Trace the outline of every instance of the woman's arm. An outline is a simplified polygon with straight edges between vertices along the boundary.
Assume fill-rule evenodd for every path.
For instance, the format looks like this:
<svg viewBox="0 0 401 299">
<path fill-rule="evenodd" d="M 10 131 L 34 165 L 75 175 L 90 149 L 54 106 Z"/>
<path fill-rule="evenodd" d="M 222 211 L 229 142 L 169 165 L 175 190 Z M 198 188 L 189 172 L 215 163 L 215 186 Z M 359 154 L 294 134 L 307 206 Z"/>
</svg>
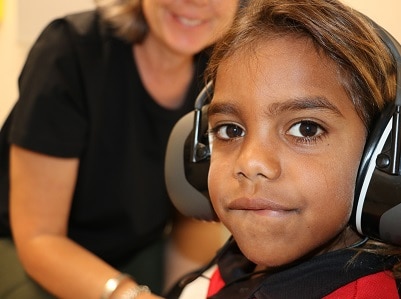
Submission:
<svg viewBox="0 0 401 299">
<path fill-rule="evenodd" d="M 29 275 L 51 293 L 60 298 L 87 299 L 99 299 L 103 291 L 104 285 L 107 280 L 118 275 L 118 271 L 67 237 L 67 225 L 77 174 L 79 160 L 75 158 L 57 158 L 37 153 L 15 146 L 11 146 L 10 159 L 10 206 L 12 230 L 18 253 L 24 267 Z M 132 281 L 125 281 L 117 290 L 112 298 L 118 298 L 118 293 L 137 284 Z M 155 296 L 145 294 L 139 298 L 159 298 Z"/>
<path fill-rule="evenodd" d="M 186 217 L 177 212 L 172 229 L 171 238 L 167 246 L 165 261 L 166 265 L 165 284 L 165 291 L 167 291 L 176 283 L 178 279 L 188 273 L 198 269 L 210 262 L 217 252 L 226 241 L 230 235 L 228 231 L 223 224 L 215 222 L 208 222 Z"/>
</svg>

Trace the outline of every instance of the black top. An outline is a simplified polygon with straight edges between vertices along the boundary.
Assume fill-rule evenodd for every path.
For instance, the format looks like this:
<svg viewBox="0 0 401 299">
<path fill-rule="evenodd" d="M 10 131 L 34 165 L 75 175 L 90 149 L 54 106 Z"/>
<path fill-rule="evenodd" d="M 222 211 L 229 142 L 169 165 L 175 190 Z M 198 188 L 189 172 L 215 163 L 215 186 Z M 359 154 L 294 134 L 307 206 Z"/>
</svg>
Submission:
<svg viewBox="0 0 401 299">
<path fill-rule="evenodd" d="M 53 21 L 42 33 L 30 51 L 19 80 L 19 98 L 0 133 L 0 236 L 10 236 L 8 213 L 8 156 L 10 143 L 38 152 L 59 157 L 78 157 L 81 161 L 68 226 L 69 237 L 113 265 L 119 266 L 136 251 L 160 236 L 170 216 L 171 207 L 164 184 L 164 155 L 170 131 L 177 120 L 192 109 L 194 101 L 203 84 L 202 75 L 207 61 L 205 53 L 196 56 L 196 71 L 184 104 L 179 110 L 168 110 L 158 105 L 144 88 L 132 55 L 132 45 L 114 37 L 95 12 L 84 12 Z"/>
</svg>

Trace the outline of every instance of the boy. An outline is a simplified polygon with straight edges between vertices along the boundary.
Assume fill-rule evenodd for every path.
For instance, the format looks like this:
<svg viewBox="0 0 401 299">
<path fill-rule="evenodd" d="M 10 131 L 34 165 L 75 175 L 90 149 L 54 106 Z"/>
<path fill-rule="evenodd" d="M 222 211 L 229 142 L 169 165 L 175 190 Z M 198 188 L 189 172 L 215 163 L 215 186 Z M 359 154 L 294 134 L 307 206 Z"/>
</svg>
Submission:
<svg viewBox="0 0 401 299">
<path fill-rule="evenodd" d="M 212 150 L 208 180 L 208 188 L 214 211 L 233 236 L 212 262 L 213 266 L 194 280 L 193 275 L 186 277 L 177 285 L 181 288 L 188 283 L 180 295 L 171 293 L 170 297 L 191 298 L 193 287 L 209 274 L 210 282 L 203 296 L 214 298 L 399 298 L 396 281 L 401 277 L 401 248 L 365 238 L 350 227 L 349 223 L 353 207 L 355 184 L 361 159 L 373 122 L 384 108 L 396 98 L 396 66 L 393 58 L 374 30 L 358 13 L 336 1 L 310 0 L 291 0 L 269 1 L 252 1 L 231 30 L 215 48 L 209 67 L 209 78 L 214 84 L 213 97 L 208 109 L 209 137 Z"/>
</svg>

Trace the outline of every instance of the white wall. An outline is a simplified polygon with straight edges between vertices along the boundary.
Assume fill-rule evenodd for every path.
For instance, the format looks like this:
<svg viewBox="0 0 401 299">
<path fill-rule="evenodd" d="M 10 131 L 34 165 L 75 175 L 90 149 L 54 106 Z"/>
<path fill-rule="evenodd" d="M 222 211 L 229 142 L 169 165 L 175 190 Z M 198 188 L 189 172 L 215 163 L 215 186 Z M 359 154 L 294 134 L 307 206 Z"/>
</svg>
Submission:
<svg viewBox="0 0 401 299">
<path fill-rule="evenodd" d="M 400 22 L 401 16 L 401 0 L 341 0 L 345 3 L 365 14 L 371 18 L 381 26 L 385 28 L 388 31 L 401 43 L 401 26 Z"/>
<path fill-rule="evenodd" d="M 29 48 L 45 24 L 53 18 L 69 12 L 93 8 L 93 0 L 3 0 L 5 3 L 5 13 L 3 21 L 0 24 L 0 124 L 2 124 L 6 116 L 17 98 L 17 78 Z M 366 14 L 384 27 L 401 42 L 401 28 L 399 19 L 401 18 L 401 0 L 343 0 L 344 2 Z"/>
<path fill-rule="evenodd" d="M 4 0 L 4 18 L 0 22 L 0 125 L 2 124 L 17 98 L 17 79 L 29 49 L 31 45 L 45 25 L 52 19 L 70 12 L 89 9 L 94 7 L 93 0 Z"/>
<path fill-rule="evenodd" d="M 30 43 L 36 37 L 39 32 L 48 21 L 58 16 L 61 16 L 69 12 L 74 12 L 86 9 L 90 9 L 94 6 L 92 0 L 13 0 L 18 3 L 17 5 L 17 29 L 18 39 L 21 41 Z"/>
</svg>

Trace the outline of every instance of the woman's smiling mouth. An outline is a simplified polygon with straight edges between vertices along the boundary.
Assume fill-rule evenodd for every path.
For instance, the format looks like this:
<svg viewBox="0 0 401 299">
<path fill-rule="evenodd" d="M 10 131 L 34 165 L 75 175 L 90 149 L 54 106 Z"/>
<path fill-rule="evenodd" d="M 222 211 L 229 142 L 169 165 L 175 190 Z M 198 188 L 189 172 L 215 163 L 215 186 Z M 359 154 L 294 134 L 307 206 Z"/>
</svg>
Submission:
<svg viewBox="0 0 401 299">
<path fill-rule="evenodd" d="M 189 27 L 194 27 L 199 25 L 203 23 L 204 22 L 200 19 L 188 18 L 180 16 L 177 16 L 176 19 L 182 24 Z"/>
</svg>

